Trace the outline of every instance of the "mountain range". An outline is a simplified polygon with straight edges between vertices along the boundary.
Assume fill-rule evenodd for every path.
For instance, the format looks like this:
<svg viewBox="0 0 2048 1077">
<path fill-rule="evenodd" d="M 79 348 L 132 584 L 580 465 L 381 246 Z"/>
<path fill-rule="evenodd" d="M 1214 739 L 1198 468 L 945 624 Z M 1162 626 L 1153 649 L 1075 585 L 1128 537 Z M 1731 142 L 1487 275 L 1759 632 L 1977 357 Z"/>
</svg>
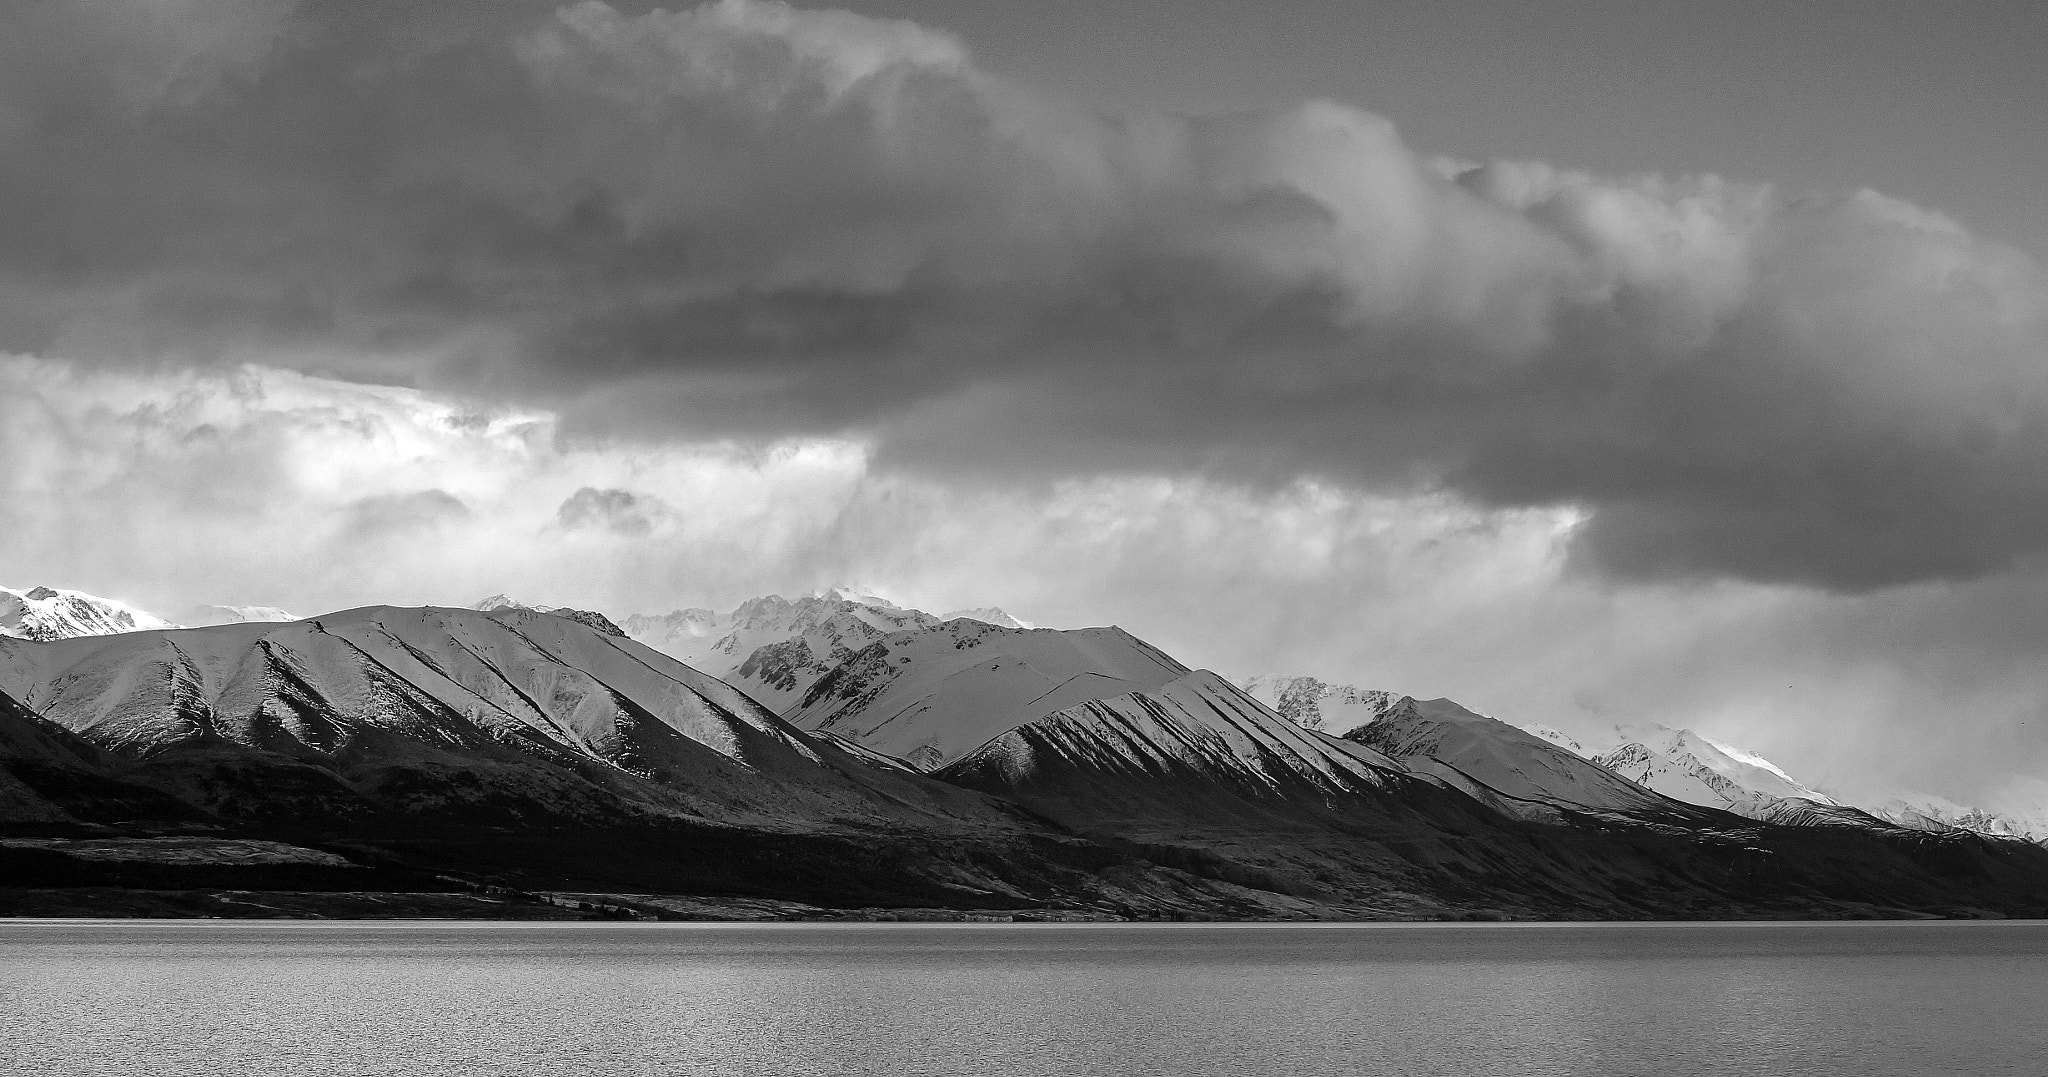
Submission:
<svg viewBox="0 0 2048 1077">
<path fill-rule="evenodd" d="M 636 915 L 957 915 L 1290 918 L 2038 915 L 2048 911 L 2048 847 L 1927 817 L 1916 826 L 1840 804 L 1759 759 L 1682 730 L 1637 729 L 1595 747 L 1479 715 L 1456 704 L 1279 676 L 1241 684 L 1186 664 L 1119 628 L 1033 629 L 994 609 L 941 618 L 847 589 L 615 622 L 592 611 L 527 606 L 498 595 L 472 609 L 368 607 L 294 620 L 250 620 L 178 630 L 135 610 L 38 588 L 34 638 L 0 638 L 0 861 L 17 881 L 0 896 L 14 910 L 127 908 L 179 898 L 220 914 L 225 893 L 293 891 L 268 907 L 306 908 L 304 894 L 447 891 L 492 916 L 571 907 Z"/>
<path fill-rule="evenodd" d="M 2048 783 L 2036 783 L 2035 796 L 2002 812 L 1968 807 L 1924 793 L 1902 792 L 1854 803 L 1806 785 L 1760 755 L 1718 742 L 1691 730 L 1646 723 L 1617 723 L 1597 738 L 1577 738 L 1538 724 L 1519 725 L 1477 715 L 1445 699 L 1416 705 L 1463 729 L 1469 742 L 1458 752 L 1432 741 L 1430 755 L 1457 759 L 1500 785 L 1534 781 L 1536 775 L 1565 771 L 1581 774 L 1584 763 L 1678 802 L 1758 818 L 1794 812 L 1831 815 L 1839 820 L 1874 819 L 1890 825 L 1931 832 L 1962 830 L 1987 836 L 2048 843 Z M 1392 712 L 1403 708 L 1403 698 L 1386 691 L 1325 682 L 1314 677 L 1262 675 L 1246 679 L 1246 690 L 1304 724 L 1350 735 L 1355 729 L 1370 742 L 1384 742 L 1411 724 Z"/>
</svg>

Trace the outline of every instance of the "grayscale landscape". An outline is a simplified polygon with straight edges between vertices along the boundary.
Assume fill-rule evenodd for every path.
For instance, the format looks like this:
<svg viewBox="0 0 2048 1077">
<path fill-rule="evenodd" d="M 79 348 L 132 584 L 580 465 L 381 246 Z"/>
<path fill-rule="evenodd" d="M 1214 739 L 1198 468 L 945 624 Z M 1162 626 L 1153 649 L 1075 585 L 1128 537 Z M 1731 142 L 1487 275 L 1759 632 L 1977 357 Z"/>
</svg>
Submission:
<svg viewBox="0 0 2048 1077">
<path fill-rule="evenodd" d="M 25 1074 L 849 1073 L 2009 1074 L 2048 1050 L 2027 1008 L 2048 974 L 2048 140 L 2048 12 L 2026 3 L 1285 2 L 446 0 L 37 0 L 0 7 L 0 1068 Z"/>
</svg>

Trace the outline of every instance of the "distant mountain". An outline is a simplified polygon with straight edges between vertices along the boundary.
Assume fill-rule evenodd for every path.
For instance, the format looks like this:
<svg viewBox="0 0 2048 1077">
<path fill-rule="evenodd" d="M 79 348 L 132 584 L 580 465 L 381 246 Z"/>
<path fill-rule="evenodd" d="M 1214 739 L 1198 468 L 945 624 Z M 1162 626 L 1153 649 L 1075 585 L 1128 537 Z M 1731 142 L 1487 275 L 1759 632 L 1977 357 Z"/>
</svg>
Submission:
<svg viewBox="0 0 2048 1077">
<path fill-rule="evenodd" d="M 1379 690 L 1327 683 L 1315 678 L 1264 676 L 1247 681 L 1248 689 L 1300 723 L 1334 724 L 1346 736 L 1374 746 L 1415 768 L 1456 780 L 1469 779 L 1507 798 L 1513 809 L 1536 818 L 1543 813 L 1525 805 L 1571 810 L 1669 816 L 1687 814 L 1685 806 L 1713 809 L 1795 825 L 1877 825 L 1880 821 L 1858 811 L 1832 811 L 1845 806 L 1796 780 L 1762 757 L 1720 744 L 1691 731 L 1652 725 L 1618 726 L 1610 738 L 1591 748 L 1549 727 L 1517 725 L 1480 715 L 1449 700 L 1418 701 Z"/>
<path fill-rule="evenodd" d="M 1954 829 L 2000 838 L 2014 838 L 2048 845 L 2048 782 L 2021 783 L 2021 788 L 2002 798 L 2013 803 L 1999 805 L 2006 810 L 1995 810 L 1963 805 L 1941 797 L 1919 792 L 1903 792 L 1872 800 L 1867 810 L 1878 817 L 1901 826 L 1932 832 Z"/>
<path fill-rule="evenodd" d="M 265 606 L 199 605 L 180 614 L 180 624 L 190 627 L 209 627 L 218 625 L 250 622 L 277 623 L 301 620 L 299 616 L 277 607 Z"/>
<path fill-rule="evenodd" d="M 1754 816 L 1782 799 L 1793 798 L 1824 806 L 1836 806 L 1835 800 L 1801 783 L 1763 757 L 1715 742 L 1693 731 L 1650 724 L 1617 726 L 1618 744 L 1592 755 L 1594 761 L 1614 772 L 1678 800 Z"/>
<path fill-rule="evenodd" d="M 661 615 L 628 616 L 623 628 L 631 638 L 730 682 L 777 711 L 796 705 L 813 683 L 861 649 L 893 632 L 936 627 L 958 617 L 1011 628 L 1022 625 L 1001 610 L 990 607 L 940 617 L 889 602 L 860 588 L 834 587 L 792 600 L 773 594 L 748 600 L 724 616 L 705 609 L 684 609 Z"/>
<path fill-rule="evenodd" d="M 979 621 L 1000 627 L 1018 629 L 1028 629 L 1034 626 L 1020 620 L 998 607 L 980 607 L 976 608 L 959 610 L 941 615 L 940 620 L 965 619 Z"/>
<path fill-rule="evenodd" d="M 41 641 L 176 627 L 168 621 L 124 603 L 71 590 L 39 586 L 25 591 L 0 586 L 0 636 Z"/>
<path fill-rule="evenodd" d="M 625 637 L 626 632 L 604 615 L 598 612 L 567 607 L 525 604 L 515 601 L 502 593 L 479 600 L 468 608 L 481 612 L 492 613 L 508 610 L 538 613 L 565 618 L 585 625 L 611 636 Z"/>
<path fill-rule="evenodd" d="M 1696 818 L 1698 814 L 1668 797 L 1515 726 L 1469 710 L 1446 698 L 1424 701 L 1403 697 L 1388 702 L 1374 719 L 1345 733 L 1345 737 L 1372 746 L 1414 768 L 1464 784 L 1475 783 L 1513 802 L 1517 815 L 1543 819 L 1560 809 L 1599 814 L 1620 814 L 1638 818 Z"/>
<path fill-rule="evenodd" d="M 1400 696 L 1383 690 L 1365 689 L 1350 685 L 1331 684 L 1310 676 L 1288 675 L 1259 675 L 1244 681 L 1244 689 L 1264 703 L 1303 727 L 1339 735 L 1376 720 Z"/>
<path fill-rule="evenodd" d="M 1447 700 L 1413 701 L 1379 690 L 1329 683 L 1310 676 L 1260 675 L 1243 682 L 1248 692 L 1305 728 L 1339 732 L 1384 751 L 1413 769 L 1455 781 L 1471 779 L 1465 790 L 1483 798 L 1487 789 L 1505 798 L 1498 806 L 1535 819 L 1543 814 L 1535 805 L 1595 811 L 1643 811 L 1647 807 L 1614 790 L 1613 783 L 1656 794 L 1659 800 L 1718 810 L 1779 825 L 1842 827 L 1881 831 L 1898 828 L 1934 833 L 1958 831 L 2048 845 L 2048 782 L 2017 783 L 1996 808 L 1970 806 L 1916 791 L 1847 801 L 1803 783 L 1764 757 L 1688 730 L 1647 723 L 1620 724 L 1604 735 L 1580 739 L 1538 724 L 1511 724 L 1480 716 Z"/>
</svg>

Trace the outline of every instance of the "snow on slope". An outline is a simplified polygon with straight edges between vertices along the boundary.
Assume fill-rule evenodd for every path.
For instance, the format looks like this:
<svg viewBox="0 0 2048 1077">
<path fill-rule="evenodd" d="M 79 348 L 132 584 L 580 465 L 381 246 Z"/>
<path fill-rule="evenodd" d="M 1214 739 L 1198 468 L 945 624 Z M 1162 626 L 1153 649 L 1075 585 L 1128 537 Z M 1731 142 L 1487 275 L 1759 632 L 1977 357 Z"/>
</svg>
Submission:
<svg viewBox="0 0 2048 1077">
<path fill-rule="evenodd" d="M 330 755 L 356 736 L 381 731 L 456 747 L 501 735 L 533 739 L 605 758 L 630 753 L 630 738 L 650 718 L 736 759 L 752 733 L 786 741 L 773 718 L 721 683 L 660 656 L 636 654 L 591 633 L 567 629 L 565 618 L 510 609 L 486 614 L 419 608 L 369 607 L 297 622 L 236 624 L 203 629 L 69 640 L 0 654 L 0 688 L 104 746 L 144 755 L 182 741 L 216 735 L 247 746 Z"/>
<path fill-rule="evenodd" d="M 1200 669 L 1170 680 L 1155 688 L 1095 699 L 1048 713 L 1003 732 L 942 769 L 940 775 L 979 787 L 1018 787 L 1049 771 L 1085 771 L 1098 774 L 1224 781 L 1275 793 L 1300 785 L 1331 794 L 1383 788 L 1405 768 L 1372 748 L 1300 728 L 1215 673 Z"/>
<path fill-rule="evenodd" d="M 1835 800 L 1791 778 L 1780 768 L 1757 755 L 1721 745 L 1693 731 L 1651 724 L 1616 726 L 1621 743 L 1592 755 L 1595 762 L 1619 774 L 1679 801 L 1755 816 L 1781 799 L 1796 798 L 1824 806 L 1836 806 Z"/>
<path fill-rule="evenodd" d="M 1993 800 L 2002 810 L 1963 805 L 1941 797 L 1913 790 L 1873 800 L 1867 810 L 1882 819 L 1912 829 L 1936 832 L 1956 828 L 1992 837 L 2020 839 L 2048 844 L 2048 784 L 2037 780 L 2022 780 Z"/>
<path fill-rule="evenodd" d="M 957 610 L 943 615 L 939 619 L 943 621 L 962 619 L 975 620 L 1005 628 L 1028 629 L 1034 626 L 1019 620 L 997 606 Z"/>
<path fill-rule="evenodd" d="M 1405 696 L 1388 704 L 1375 719 L 1346 733 L 1346 737 L 1371 746 L 1415 768 L 1433 772 L 1418 763 L 1430 759 L 1511 799 L 1562 808 L 1598 812 L 1670 814 L 1674 806 L 1663 796 L 1515 726 L 1469 710 L 1446 698 L 1424 701 Z"/>
<path fill-rule="evenodd" d="M 1448 700 L 1416 701 L 1388 693 L 1301 676 L 1259 676 L 1245 682 L 1252 693 L 1301 724 L 1338 730 L 1381 749 L 1414 769 L 1453 781 L 1473 780 L 1516 801 L 1599 812 L 1673 813 L 1673 801 L 1758 817 L 1781 799 L 1796 798 L 1821 808 L 1838 807 L 1833 800 L 1800 783 L 1762 757 L 1715 742 L 1691 731 L 1648 725 L 1623 727 L 1591 748 L 1552 728 L 1509 723 L 1478 714 Z"/>
<path fill-rule="evenodd" d="M 43 641 L 177 627 L 168 621 L 123 603 L 75 591 L 40 586 L 24 591 L 0 586 L 0 636 Z"/>
<path fill-rule="evenodd" d="M 1400 697 L 1393 693 L 1349 685 L 1331 684 L 1310 676 L 1258 675 L 1245 680 L 1244 688 L 1261 702 L 1303 727 L 1339 735 L 1371 722 Z"/>
<path fill-rule="evenodd" d="M 625 625 L 629 637 L 728 681 L 776 710 L 787 710 L 819 678 L 860 649 L 890 633 L 936 627 L 943 621 L 922 610 L 910 610 L 850 588 L 829 588 L 793 601 L 776 594 L 747 600 L 723 616 L 709 610 L 680 610 L 657 616 L 629 616 Z"/>
<path fill-rule="evenodd" d="M 477 601 L 467 608 L 480 612 L 493 613 L 510 610 L 552 615 L 580 623 L 611 636 L 624 637 L 626 632 L 601 613 L 569 607 L 528 604 L 516 601 L 503 594 L 498 594 Z"/>
<path fill-rule="evenodd" d="M 586 818 L 607 803 L 589 781 L 607 782 L 662 809 L 769 825 L 861 818 L 893 818 L 932 807 L 951 814 L 956 791 L 906 786 L 813 741 L 729 685 L 643 646 L 553 614 L 369 607 L 283 624 L 250 623 L 35 643 L 0 640 L 0 688 L 94 744 L 129 757 L 154 759 L 183 748 L 254 750 L 403 786 L 395 794 L 437 801 L 452 795 L 443 779 L 481 783 L 478 798 L 526 797 Z M 640 786 L 592 775 L 592 764 L 645 781 Z M 986 812 L 962 792 L 967 813 Z"/>
<path fill-rule="evenodd" d="M 800 728 L 834 733 L 928 770 L 953 761 L 1012 728 L 1064 708 L 1097 699 L 1158 688 L 1192 671 L 1168 656 L 1118 628 L 1018 630 L 964 619 L 921 630 L 892 634 L 859 651 L 811 686 L 795 708 L 783 712 Z"/>
<path fill-rule="evenodd" d="M 858 651 L 892 633 L 936 627 L 951 619 L 963 618 L 1011 628 L 1025 627 L 1000 609 L 990 608 L 959 612 L 943 618 L 892 603 L 858 588 L 834 587 L 792 600 L 775 595 L 751 599 L 724 616 L 705 609 L 678 610 L 665 615 L 628 617 L 624 627 L 630 637 L 732 683 L 779 712 L 797 704 L 814 682 Z"/>
</svg>

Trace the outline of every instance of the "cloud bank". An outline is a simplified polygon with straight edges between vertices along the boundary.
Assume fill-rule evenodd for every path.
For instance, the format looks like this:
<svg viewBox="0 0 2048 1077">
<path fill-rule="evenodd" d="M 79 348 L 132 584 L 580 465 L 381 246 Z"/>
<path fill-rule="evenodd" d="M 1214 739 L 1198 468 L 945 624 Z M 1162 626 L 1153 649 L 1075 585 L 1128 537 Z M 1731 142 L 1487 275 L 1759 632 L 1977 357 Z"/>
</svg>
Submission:
<svg viewBox="0 0 2048 1077">
<path fill-rule="evenodd" d="M 981 72 L 960 40 L 919 26 L 745 0 L 629 16 L 601 3 L 439 6 L 180 0 L 172 4 L 55 2 L 14 9 L 0 51 L 0 347 L 93 362 L 262 362 L 564 410 L 574 431 L 657 439 L 856 437 L 904 472 L 1032 481 L 1105 473 L 1199 475 L 1276 490 L 1304 477 L 1383 494 L 1439 491 L 1481 506 L 1580 511 L 1570 554 L 1579 567 L 1626 579 L 1729 577 L 1854 592 L 1919 581 L 1979 579 L 2034 560 L 2048 543 L 2048 288 L 2041 266 L 1944 218 L 1868 191 L 1807 194 L 1705 178 L 1597 177 L 1533 162 L 1450 163 L 1417 152 L 1383 118 L 1333 102 L 1233 116 L 1105 115 Z"/>
</svg>

